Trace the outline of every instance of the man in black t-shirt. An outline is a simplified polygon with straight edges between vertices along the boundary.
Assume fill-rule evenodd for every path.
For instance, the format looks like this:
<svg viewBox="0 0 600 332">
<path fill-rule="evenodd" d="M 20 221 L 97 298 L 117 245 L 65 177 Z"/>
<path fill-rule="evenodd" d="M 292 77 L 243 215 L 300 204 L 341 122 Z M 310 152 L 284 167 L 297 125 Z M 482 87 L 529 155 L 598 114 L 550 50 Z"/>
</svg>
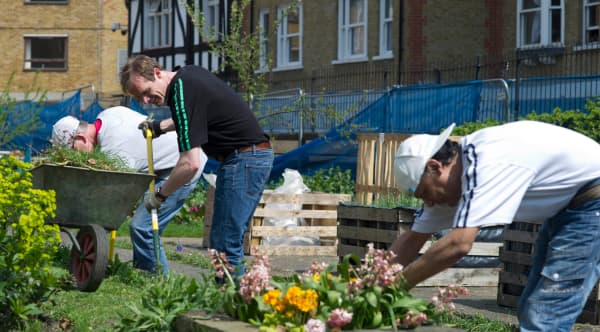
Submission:
<svg viewBox="0 0 600 332">
<path fill-rule="evenodd" d="M 145 104 L 168 105 L 171 111 L 172 118 L 161 121 L 153 121 L 142 124 L 152 130 L 154 139 L 167 131 L 176 130 L 178 138 L 179 159 L 168 180 L 152 195 L 148 195 L 143 199 L 147 209 L 158 208 L 168 195 L 189 181 L 198 168 L 198 157 L 201 147 L 210 158 L 221 161 L 217 174 L 213 220 L 210 237 L 211 247 L 219 252 L 224 252 L 231 265 L 237 269 L 237 275 L 243 274 L 243 237 L 269 177 L 274 157 L 268 135 L 264 133 L 248 106 L 237 93 L 212 73 L 198 66 L 185 66 L 175 72 L 165 70 L 153 59 L 143 55 L 139 55 L 130 59 L 121 71 L 121 84 L 123 91 Z"/>
</svg>

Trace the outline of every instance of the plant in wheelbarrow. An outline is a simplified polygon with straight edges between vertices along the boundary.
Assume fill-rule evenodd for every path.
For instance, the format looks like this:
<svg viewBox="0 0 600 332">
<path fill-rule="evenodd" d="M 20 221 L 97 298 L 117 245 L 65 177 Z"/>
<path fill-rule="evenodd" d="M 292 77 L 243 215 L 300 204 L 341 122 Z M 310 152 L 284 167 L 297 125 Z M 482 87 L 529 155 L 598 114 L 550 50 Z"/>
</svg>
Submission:
<svg viewBox="0 0 600 332">
<path fill-rule="evenodd" d="M 49 223 L 59 226 L 61 232 L 67 236 L 72 249 L 70 270 L 75 279 L 76 287 L 83 291 L 93 292 L 97 290 L 105 275 L 111 250 L 107 234 L 108 231 L 116 231 L 131 213 L 143 192 L 147 189 L 153 179 L 152 175 L 128 169 L 119 157 L 95 149 L 90 153 L 74 150 L 56 143 L 45 152 L 46 156 L 41 163 L 32 169 L 34 187 L 47 190 L 52 189 L 56 194 L 56 211 Z"/>
<path fill-rule="evenodd" d="M 59 247 L 60 242 L 58 226 L 46 224 L 45 220 L 53 217 L 56 206 L 54 192 L 50 191 L 34 189 L 32 185 L 31 174 L 27 171 L 32 166 L 9 156 L 0 158 L 0 321 L 3 329 L 19 329 L 32 317 L 41 313 L 39 306 L 49 296 L 56 286 L 60 276 L 60 271 L 52 268 L 52 260 Z"/>
</svg>

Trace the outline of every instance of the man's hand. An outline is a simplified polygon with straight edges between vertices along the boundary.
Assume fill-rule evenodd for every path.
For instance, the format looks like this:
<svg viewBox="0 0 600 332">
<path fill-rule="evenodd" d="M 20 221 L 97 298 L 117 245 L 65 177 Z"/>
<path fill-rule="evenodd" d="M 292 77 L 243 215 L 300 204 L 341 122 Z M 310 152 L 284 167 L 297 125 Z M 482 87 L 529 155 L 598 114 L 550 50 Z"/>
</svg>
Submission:
<svg viewBox="0 0 600 332">
<path fill-rule="evenodd" d="M 160 136 L 160 135 L 164 133 L 160 127 L 160 120 L 145 120 L 138 125 L 138 129 L 141 129 L 143 137 L 146 138 L 146 129 L 150 129 L 152 133 L 152 138 L 156 138 Z"/>
<path fill-rule="evenodd" d="M 157 197 L 155 193 L 151 192 L 147 192 L 144 197 L 144 205 L 147 210 L 150 211 L 154 209 L 157 209 L 162 205 L 163 201 Z"/>
</svg>

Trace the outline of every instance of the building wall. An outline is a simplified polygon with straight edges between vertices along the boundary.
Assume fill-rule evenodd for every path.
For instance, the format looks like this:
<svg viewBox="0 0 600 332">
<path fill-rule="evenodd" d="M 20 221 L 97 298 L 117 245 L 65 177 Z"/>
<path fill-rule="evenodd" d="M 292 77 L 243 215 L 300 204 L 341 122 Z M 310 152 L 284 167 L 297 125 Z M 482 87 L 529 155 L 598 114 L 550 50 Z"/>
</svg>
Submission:
<svg viewBox="0 0 600 332">
<path fill-rule="evenodd" d="M 332 75 L 341 77 L 352 74 L 360 66 L 364 67 L 368 66 L 377 70 L 386 66 L 393 69 L 398 58 L 398 40 L 397 35 L 399 14 L 398 1 L 394 4 L 393 39 L 394 58 L 382 60 L 372 59 L 379 54 L 379 0 L 369 0 L 368 4 L 367 49 L 368 60 L 360 62 L 334 63 L 337 59 L 338 45 L 338 0 L 321 1 L 315 0 L 306 0 L 301 2 L 303 9 L 303 45 L 302 69 L 279 71 L 276 64 L 276 33 L 272 34 L 270 40 L 270 55 L 273 71 L 267 75 L 267 79 L 272 82 L 271 91 L 304 86 L 305 89 L 312 87 L 316 90 L 324 89 L 331 90 L 344 89 L 348 82 L 342 79 L 328 83 L 324 85 L 318 83 L 320 77 L 324 75 Z M 259 11 L 268 7 L 272 26 L 276 18 L 278 5 L 289 4 L 291 1 L 279 0 L 256 0 L 254 4 L 254 25 L 258 24 Z M 374 81 L 380 80 L 380 77 L 373 77 Z M 287 83 L 276 83 L 281 80 Z"/>
<path fill-rule="evenodd" d="M 3 55 L 0 59 L 0 86 L 5 87 L 9 76 L 15 73 L 11 90 L 18 97 L 20 92 L 26 91 L 33 81 L 37 78 L 37 86 L 43 91 L 47 91 L 49 100 L 59 100 L 66 91 L 93 84 L 96 93 L 111 94 L 121 92 L 116 78 L 117 48 L 126 48 L 127 38 L 119 32 L 111 32 L 111 22 L 117 22 L 127 25 L 127 10 L 122 0 L 71 0 L 65 5 L 43 4 L 26 4 L 22 1 L 6 1 L 0 15 L 0 40 L 3 46 Z M 66 71 L 36 72 L 24 70 L 24 38 L 25 34 L 64 34 L 68 36 L 68 67 Z"/>
</svg>

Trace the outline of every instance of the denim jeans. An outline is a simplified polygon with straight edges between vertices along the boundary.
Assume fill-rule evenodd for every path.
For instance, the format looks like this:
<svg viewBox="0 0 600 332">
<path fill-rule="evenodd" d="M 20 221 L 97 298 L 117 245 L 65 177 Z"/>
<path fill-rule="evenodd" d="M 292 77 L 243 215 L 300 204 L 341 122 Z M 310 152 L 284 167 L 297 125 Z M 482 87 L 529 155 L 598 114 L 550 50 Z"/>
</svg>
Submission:
<svg viewBox="0 0 600 332">
<path fill-rule="evenodd" d="M 582 310 L 591 291 L 598 280 L 600 273 L 600 198 L 582 204 L 574 209 L 565 208 L 542 225 L 536 242 L 527 284 L 521 296 L 519 304 L 518 315 L 521 331 L 570 331 Z"/>
<path fill-rule="evenodd" d="M 130 235 L 133 246 L 133 263 L 134 267 L 152 272 L 157 268 L 156 263 L 154 249 L 151 216 L 144 206 L 143 202 L 141 202 L 133 215 L 130 226 Z M 188 196 L 192 193 L 197 181 L 197 180 L 181 187 L 171 194 L 168 197 L 158 210 L 158 218 L 159 234 L 161 234 L 168 223 L 178 212 L 182 207 Z M 160 262 L 164 273 L 168 272 L 168 265 L 162 242 L 160 241 Z M 167 178 L 156 179 L 155 185 L 158 189 Z"/>
<path fill-rule="evenodd" d="M 210 236 L 211 247 L 220 253 L 224 252 L 231 266 L 237 270 L 234 277 L 243 275 L 245 271 L 243 246 L 244 236 L 262 194 L 265 184 L 269 177 L 274 157 L 272 148 L 254 151 L 233 153 L 224 160 L 219 167 L 217 173 L 214 207 Z"/>
</svg>

